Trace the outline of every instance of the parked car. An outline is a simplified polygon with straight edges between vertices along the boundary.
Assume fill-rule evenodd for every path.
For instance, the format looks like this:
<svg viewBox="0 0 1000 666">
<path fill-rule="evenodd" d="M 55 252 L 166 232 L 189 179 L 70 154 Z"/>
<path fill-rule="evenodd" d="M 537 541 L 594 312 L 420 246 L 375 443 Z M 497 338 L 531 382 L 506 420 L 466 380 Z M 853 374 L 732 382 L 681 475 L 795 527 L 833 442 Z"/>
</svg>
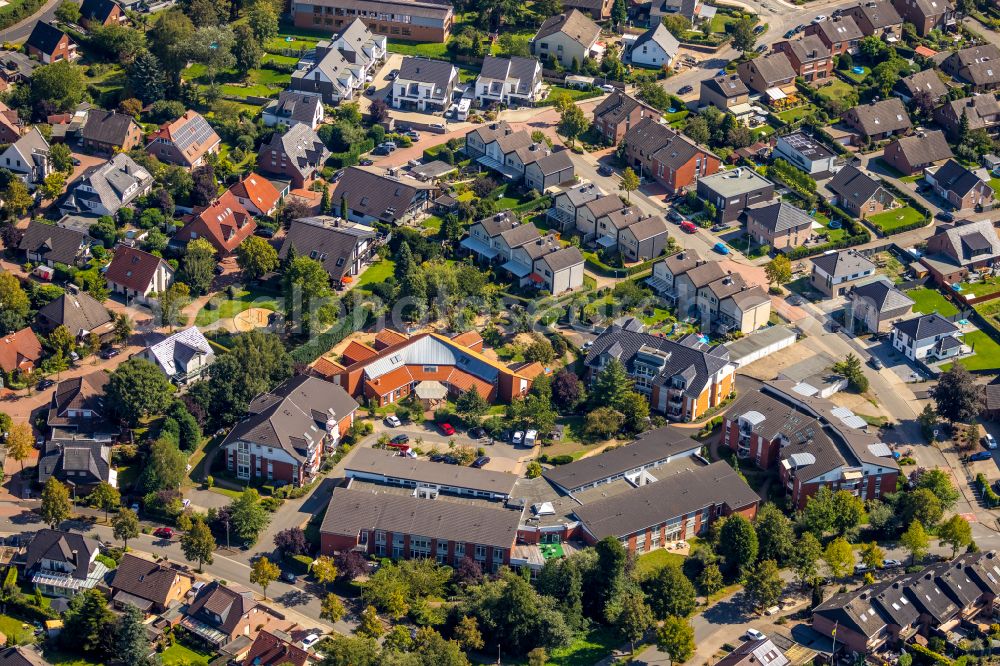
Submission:
<svg viewBox="0 0 1000 666">
<path fill-rule="evenodd" d="M 453 426 L 446 422 L 438 425 L 442 433 L 447 436 L 451 436 L 455 435 L 455 430 Z"/>
<path fill-rule="evenodd" d="M 778 614 L 781 610 L 779 606 L 775 605 L 766 609 L 764 613 L 767 616 L 772 616 Z"/>
<path fill-rule="evenodd" d="M 811 22 L 813 24 L 817 24 L 824 21 L 828 18 L 826 15 L 820 15 L 816 16 Z"/>
<path fill-rule="evenodd" d="M 162 527 L 157 529 L 153 532 L 153 536 L 162 539 L 166 539 L 168 540 L 172 538 L 173 534 L 172 528 L 168 527 Z"/>
<path fill-rule="evenodd" d="M 796 29 L 792 29 L 785 32 L 783 36 L 785 39 L 789 39 L 793 37 L 796 33 Z"/>
<path fill-rule="evenodd" d="M 902 562 L 898 560 L 894 559 L 884 559 L 882 565 L 883 568 L 896 568 L 902 566 Z"/>
<path fill-rule="evenodd" d="M 394 141 L 384 141 L 377 147 L 386 149 L 391 152 L 396 150 L 398 146 Z"/>
<path fill-rule="evenodd" d="M 862 564 L 857 564 L 854 568 L 854 574 L 859 575 L 869 571 L 869 566 Z"/>
<path fill-rule="evenodd" d="M 522 431 L 516 431 L 513 436 L 512 441 L 511 439 L 513 445 L 518 446 L 522 444 L 524 440 L 525 433 Z"/>
<path fill-rule="evenodd" d="M 983 438 L 982 442 L 985 448 L 989 450 L 997 450 L 997 442 L 992 434 L 987 433 Z"/>
<path fill-rule="evenodd" d="M 676 210 L 670 210 L 667 215 L 667 219 L 676 224 L 681 224 L 684 220 L 683 216 Z"/>
<path fill-rule="evenodd" d="M 390 415 L 385 418 L 384 422 L 387 426 L 395 428 L 400 426 L 401 422 L 399 418 L 395 415 Z"/>
<path fill-rule="evenodd" d="M 754 34 L 758 35 L 762 34 L 765 30 L 765 26 L 761 25 L 757 25 L 753 30 Z"/>
<path fill-rule="evenodd" d="M 404 135 L 415 141 L 420 140 L 420 133 L 415 130 L 411 129 L 404 133 Z"/>
<path fill-rule="evenodd" d="M 617 90 L 616 89 L 613 85 L 607 84 L 603 84 L 605 85 L 600 86 L 601 90 L 606 93 L 613 93 Z"/>
<path fill-rule="evenodd" d="M 475 439 L 481 439 L 486 437 L 486 431 L 481 427 L 476 427 L 469 430 L 468 433 L 469 437 Z"/>
<path fill-rule="evenodd" d="M 56 383 L 52 380 L 47 378 L 39 381 L 37 385 L 37 390 L 44 390 L 54 385 Z"/>
<path fill-rule="evenodd" d="M 762 632 L 753 628 L 749 628 L 746 632 L 746 636 L 753 640 L 762 640 L 767 636 Z"/>
<path fill-rule="evenodd" d="M 281 575 L 281 579 L 285 582 L 291 584 L 295 584 L 297 581 L 297 577 L 293 572 L 284 571 Z"/>
<path fill-rule="evenodd" d="M 766 44 L 762 44 L 757 47 L 756 51 L 759 53 L 764 53 L 768 50 L 768 46 Z"/>
<path fill-rule="evenodd" d="M 370 159 L 365 158 L 360 160 L 359 161 L 359 165 L 362 166 L 370 166 L 374 164 L 374 162 Z"/>
<path fill-rule="evenodd" d="M 692 234 L 697 232 L 697 226 L 693 222 L 685 220 L 680 225 L 682 230 L 687 233 Z"/>
<path fill-rule="evenodd" d="M 682 95 L 687 94 L 694 91 L 692 90 L 694 90 L 693 86 L 689 85 L 684 85 L 686 86 L 682 86 L 678 91 L 678 94 Z"/>
<path fill-rule="evenodd" d="M 714 251 L 718 252 L 719 254 L 726 255 L 730 254 L 730 250 L 725 243 L 720 241 L 716 243 L 713 247 Z"/>
<path fill-rule="evenodd" d="M 606 164 L 601 164 L 598 169 L 598 174 L 605 177 L 613 175 L 614 171 L 610 166 Z"/>
<path fill-rule="evenodd" d="M 490 462 L 491 458 L 487 456 L 481 456 L 471 463 L 471 467 L 476 468 L 481 468 Z"/>
<path fill-rule="evenodd" d="M 388 73 L 387 78 L 389 80 L 395 80 L 399 74 L 399 70 L 397 69 L 393 69 Z"/>
<path fill-rule="evenodd" d="M 947 222 L 951 222 L 954 220 L 954 216 L 951 212 L 947 211 L 940 211 L 934 216 L 938 219 Z"/>
<path fill-rule="evenodd" d="M 876 370 L 880 370 L 884 368 L 884 364 L 882 362 L 879 358 L 875 356 L 871 356 L 869 359 L 869 364 L 872 368 Z"/>
<path fill-rule="evenodd" d="M 334 174 L 331 180 L 331 182 L 336 183 L 342 178 L 345 172 L 345 170 L 344 169 L 340 169 Z"/>
<path fill-rule="evenodd" d="M 525 435 L 524 440 L 524 445 L 527 447 L 533 447 L 536 442 L 538 434 L 536 430 L 528 430 Z"/>
<path fill-rule="evenodd" d="M 410 439 L 408 435 L 404 433 L 405 434 L 400 434 L 393 437 L 390 441 L 391 444 L 399 445 L 408 443 Z"/>
<path fill-rule="evenodd" d="M 101 352 L 101 359 L 109 359 L 119 355 L 120 352 L 116 349 L 112 348 L 107 348 Z"/>
<path fill-rule="evenodd" d="M 321 636 L 319 633 L 311 633 L 302 640 L 302 648 L 307 650 L 314 646 L 320 640 Z"/>
<path fill-rule="evenodd" d="M 980 451 L 969 456 L 969 461 L 971 462 L 984 461 L 992 459 L 992 454 L 988 451 Z"/>
<path fill-rule="evenodd" d="M 372 155 L 383 156 L 389 155 L 391 152 L 389 149 L 381 145 L 375 147 L 371 152 Z"/>
</svg>

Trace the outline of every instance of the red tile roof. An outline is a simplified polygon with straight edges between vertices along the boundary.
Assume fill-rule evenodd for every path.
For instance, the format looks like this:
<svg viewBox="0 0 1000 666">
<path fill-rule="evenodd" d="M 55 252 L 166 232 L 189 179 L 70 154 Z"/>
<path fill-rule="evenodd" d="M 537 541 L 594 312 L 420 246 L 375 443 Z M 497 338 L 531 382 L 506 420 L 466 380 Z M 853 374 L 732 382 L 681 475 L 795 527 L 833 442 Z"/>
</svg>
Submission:
<svg viewBox="0 0 1000 666">
<path fill-rule="evenodd" d="M 163 260 L 156 256 L 135 248 L 120 245 L 116 248 L 114 256 L 105 274 L 107 280 L 144 294 L 153 280 L 156 271 Z"/>
<path fill-rule="evenodd" d="M 228 190 L 201 212 L 179 232 L 182 240 L 190 240 L 192 231 L 200 238 L 204 237 L 222 254 L 229 254 L 254 232 L 256 224 L 253 218 L 236 199 L 232 192 Z"/>
<path fill-rule="evenodd" d="M 233 185 L 230 190 L 236 197 L 249 200 L 258 209 L 266 214 L 276 206 L 280 198 L 280 193 L 269 180 L 255 173 L 250 173 L 244 180 Z"/>
<path fill-rule="evenodd" d="M 35 333 L 29 328 L 24 329 L 0 338 L 0 368 L 7 372 L 12 372 L 19 369 L 26 372 L 30 371 L 41 357 L 41 345 Z"/>
<path fill-rule="evenodd" d="M 321 357 L 315 361 L 312 366 L 313 371 L 326 378 L 330 379 L 344 370 L 344 366 L 325 357 Z"/>
<path fill-rule="evenodd" d="M 263 629 L 256 637 L 244 662 L 244 666 L 276 666 L 280 664 L 291 664 L 295 666 L 305 666 L 309 658 L 308 652 L 294 645 L 284 638 L 279 637 Z"/>
<path fill-rule="evenodd" d="M 379 353 L 374 349 L 353 339 L 348 345 L 343 352 L 343 357 L 344 365 L 350 365 L 376 356 Z"/>
<path fill-rule="evenodd" d="M 375 348 L 379 350 L 405 341 L 409 338 L 405 335 L 392 329 L 384 328 L 375 335 Z"/>
</svg>

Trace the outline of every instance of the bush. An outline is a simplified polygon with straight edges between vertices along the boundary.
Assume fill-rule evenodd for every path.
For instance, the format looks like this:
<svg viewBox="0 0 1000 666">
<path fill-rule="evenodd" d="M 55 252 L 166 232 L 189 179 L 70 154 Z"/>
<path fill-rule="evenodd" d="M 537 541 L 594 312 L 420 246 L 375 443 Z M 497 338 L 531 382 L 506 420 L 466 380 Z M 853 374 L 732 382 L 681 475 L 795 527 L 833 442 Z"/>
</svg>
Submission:
<svg viewBox="0 0 1000 666">
<path fill-rule="evenodd" d="M 262 495 L 274 495 L 275 489 L 274 485 L 269 484 L 265 484 L 260 487 L 260 491 Z"/>
<path fill-rule="evenodd" d="M 564 455 L 559 455 L 548 458 L 548 463 L 552 465 L 563 465 L 568 464 L 573 462 L 573 456 L 566 454 L 562 454 Z"/>
<path fill-rule="evenodd" d="M 267 511 L 272 513 L 277 511 L 283 503 L 283 499 L 276 497 L 264 497 L 261 501 L 261 506 Z"/>
<path fill-rule="evenodd" d="M 99 554 L 95 557 L 97 561 L 103 564 L 111 570 L 117 568 L 118 564 L 113 558 L 106 556 L 108 555 Z"/>
<path fill-rule="evenodd" d="M 312 562 L 312 558 L 306 555 L 293 555 L 285 557 L 285 563 L 292 572 L 298 575 L 306 575 L 308 572 Z"/>
</svg>

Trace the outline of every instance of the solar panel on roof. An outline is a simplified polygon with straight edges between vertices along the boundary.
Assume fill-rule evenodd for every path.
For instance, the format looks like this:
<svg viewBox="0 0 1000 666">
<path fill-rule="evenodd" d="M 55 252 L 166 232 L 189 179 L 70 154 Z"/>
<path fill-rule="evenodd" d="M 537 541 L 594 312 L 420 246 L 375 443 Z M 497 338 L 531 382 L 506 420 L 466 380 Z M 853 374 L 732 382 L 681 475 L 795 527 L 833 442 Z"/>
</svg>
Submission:
<svg viewBox="0 0 1000 666">
<path fill-rule="evenodd" d="M 194 117 L 184 124 L 177 132 L 173 134 L 173 141 L 179 150 L 184 151 L 194 145 L 199 145 L 207 141 L 213 131 L 211 127 L 204 118 L 199 115 Z"/>
</svg>

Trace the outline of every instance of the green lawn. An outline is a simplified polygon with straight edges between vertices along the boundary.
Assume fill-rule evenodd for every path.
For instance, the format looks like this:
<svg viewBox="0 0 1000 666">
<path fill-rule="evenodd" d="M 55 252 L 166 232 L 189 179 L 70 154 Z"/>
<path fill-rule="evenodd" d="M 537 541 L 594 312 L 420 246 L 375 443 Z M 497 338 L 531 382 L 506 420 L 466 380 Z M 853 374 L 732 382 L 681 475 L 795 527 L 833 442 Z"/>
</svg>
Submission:
<svg viewBox="0 0 1000 666">
<path fill-rule="evenodd" d="M 253 291 L 244 289 L 237 293 L 234 299 L 227 298 L 224 293 L 219 295 L 218 307 L 214 309 L 205 308 L 198 312 L 195 321 L 196 326 L 206 326 L 221 319 L 230 318 L 252 307 L 257 307 L 273 311 L 278 310 L 277 296 L 270 292 Z"/>
<path fill-rule="evenodd" d="M 9 641 L 13 640 L 17 644 L 26 644 L 34 642 L 33 628 L 30 624 L 26 626 L 22 621 L 7 615 L 0 615 L 0 631 L 7 637 Z"/>
<path fill-rule="evenodd" d="M 56 666 L 102 666 L 98 663 L 89 661 L 79 655 L 49 648 L 44 651 L 44 657 L 47 662 Z"/>
<path fill-rule="evenodd" d="M 846 234 L 846 230 L 843 226 L 834 229 L 829 227 L 830 219 L 825 215 L 823 213 L 817 212 L 813 218 L 825 228 L 817 233 L 826 237 L 828 241 L 833 242 L 841 240 Z"/>
<path fill-rule="evenodd" d="M 968 370 L 991 370 L 1000 369 L 1000 345 L 984 332 L 976 330 L 965 334 L 963 338 L 965 344 L 973 348 L 973 355 L 959 360 Z M 941 365 L 942 371 L 946 371 L 952 364 Z"/>
<path fill-rule="evenodd" d="M 278 36 L 267 40 L 264 45 L 264 50 L 269 53 L 281 53 L 285 50 L 308 50 L 314 48 L 320 39 L 301 35 L 278 34 Z M 291 41 L 287 40 L 291 37 Z"/>
<path fill-rule="evenodd" d="M 422 227 L 435 233 L 439 231 L 443 221 L 438 215 L 431 215 L 423 220 L 421 224 Z"/>
<path fill-rule="evenodd" d="M 597 96 L 601 92 L 588 89 L 583 89 L 553 85 L 550 88 L 548 96 L 544 103 L 554 103 L 553 100 L 562 95 L 568 95 L 572 101 L 577 101 Z"/>
<path fill-rule="evenodd" d="M 384 282 L 388 278 L 394 274 L 395 262 L 390 259 L 383 259 L 378 262 L 368 267 L 361 275 L 356 284 L 356 288 L 365 288 L 367 285 Z"/>
<path fill-rule="evenodd" d="M 912 311 L 923 314 L 928 314 L 936 312 L 945 317 L 949 317 L 958 313 L 957 307 L 949 301 L 937 290 L 925 288 L 910 289 L 906 294 L 916 302 Z"/>
<path fill-rule="evenodd" d="M 653 573 L 670 564 L 682 565 L 685 558 L 683 555 L 663 549 L 657 549 L 639 556 L 635 569 L 636 576 L 641 579 L 645 576 Z"/>
<path fill-rule="evenodd" d="M 988 181 L 990 185 L 994 191 L 997 198 L 1000 198 L 1000 178 L 992 178 Z"/>
<path fill-rule="evenodd" d="M 271 86 L 285 88 L 290 84 L 291 74 L 282 72 L 268 68 L 263 68 L 254 70 L 250 73 L 250 80 L 259 85 Z"/>
<path fill-rule="evenodd" d="M 387 45 L 387 51 L 410 56 L 420 56 L 430 58 L 446 60 L 448 59 L 447 47 L 445 43 L 427 43 L 390 39 Z"/>
<path fill-rule="evenodd" d="M 552 650 L 546 663 L 555 666 L 590 666 L 607 657 L 611 651 L 621 645 L 623 641 L 615 630 L 607 627 L 599 627 L 578 635 L 567 647 Z"/>
<path fill-rule="evenodd" d="M 840 74 L 853 81 L 860 83 L 866 79 L 871 74 L 871 69 L 865 66 L 861 66 L 864 72 L 857 74 L 849 69 L 847 70 L 837 70 Z"/>
<path fill-rule="evenodd" d="M 810 104 L 806 104 L 801 106 L 778 113 L 776 116 L 786 123 L 791 124 L 796 122 L 807 116 L 815 111 L 815 107 Z"/>
<path fill-rule="evenodd" d="M 287 56 L 270 53 L 265 53 L 262 59 L 262 63 L 266 65 L 269 64 L 295 65 L 300 59 L 293 56 Z"/>
<path fill-rule="evenodd" d="M 712 32 L 719 33 L 725 33 L 728 25 L 735 23 L 737 19 L 733 15 L 725 13 L 719 12 L 711 19 L 711 26 Z"/>
<path fill-rule="evenodd" d="M 960 284 L 961 289 L 959 293 L 966 296 L 970 295 L 976 297 L 992 294 L 1000 291 L 1000 278 L 993 277 L 983 281 L 972 283 L 964 282 Z"/>
<path fill-rule="evenodd" d="M 895 229 L 919 222 L 925 218 L 920 212 L 910 206 L 904 206 L 902 207 L 872 215 L 866 218 L 867 222 L 886 233 L 892 233 Z"/>
<path fill-rule="evenodd" d="M 831 83 L 822 87 L 817 90 L 817 94 L 824 99 L 830 101 L 842 101 L 856 89 L 849 84 L 838 79 L 831 79 Z"/>
<path fill-rule="evenodd" d="M 201 654 L 190 649 L 185 646 L 175 642 L 174 644 L 162 652 L 160 656 L 163 666 L 207 666 L 210 660 L 210 655 Z"/>
</svg>

